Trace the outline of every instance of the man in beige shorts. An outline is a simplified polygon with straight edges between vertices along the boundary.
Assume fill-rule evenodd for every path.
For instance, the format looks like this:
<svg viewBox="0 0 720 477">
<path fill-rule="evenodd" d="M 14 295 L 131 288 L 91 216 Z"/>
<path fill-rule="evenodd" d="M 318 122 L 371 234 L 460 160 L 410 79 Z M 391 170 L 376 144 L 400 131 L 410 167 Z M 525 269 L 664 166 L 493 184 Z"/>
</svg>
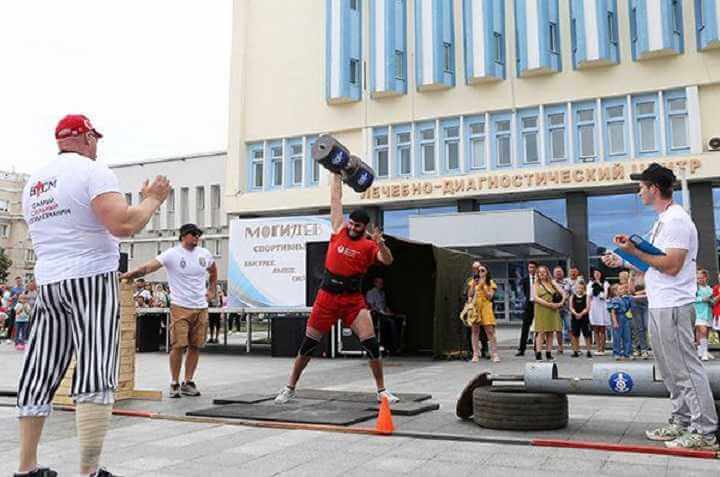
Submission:
<svg viewBox="0 0 720 477">
<path fill-rule="evenodd" d="M 205 346 L 208 323 L 208 301 L 213 298 L 217 288 L 217 269 L 211 253 L 205 248 L 198 246 L 202 230 L 194 224 L 184 224 L 180 230 L 180 244 L 167 250 L 155 258 L 134 270 L 122 275 L 120 279 L 134 279 L 155 271 L 164 266 L 167 272 L 170 289 L 171 314 L 170 335 L 170 354 L 171 386 L 169 397 L 179 399 L 181 395 L 192 396 L 201 395 L 193 380 L 199 358 L 199 349 Z M 184 382 L 180 385 L 179 378 L 183 354 L 186 350 Z"/>
</svg>

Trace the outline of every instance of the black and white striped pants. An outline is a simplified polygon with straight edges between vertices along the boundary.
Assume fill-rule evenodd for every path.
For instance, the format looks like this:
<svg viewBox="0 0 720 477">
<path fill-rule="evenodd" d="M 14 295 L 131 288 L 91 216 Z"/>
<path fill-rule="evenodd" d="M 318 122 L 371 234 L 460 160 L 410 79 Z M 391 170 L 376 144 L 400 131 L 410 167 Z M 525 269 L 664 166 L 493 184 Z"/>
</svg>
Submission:
<svg viewBox="0 0 720 477">
<path fill-rule="evenodd" d="M 113 391 L 117 388 L 119 334 L 119 305 L 118 272 L 108 272 L 94 276 L 72 279 L 40 286 L 31 319 L 32 327 L 18 386 L 17 403 L 19 416 L 46 416 L 50 414 L 52 400 L 65 374 L 73 356 L 77 359 L 72 385 L 72 394 L 76 400 L 110 404 L 114 401 Z"/>
</svg>

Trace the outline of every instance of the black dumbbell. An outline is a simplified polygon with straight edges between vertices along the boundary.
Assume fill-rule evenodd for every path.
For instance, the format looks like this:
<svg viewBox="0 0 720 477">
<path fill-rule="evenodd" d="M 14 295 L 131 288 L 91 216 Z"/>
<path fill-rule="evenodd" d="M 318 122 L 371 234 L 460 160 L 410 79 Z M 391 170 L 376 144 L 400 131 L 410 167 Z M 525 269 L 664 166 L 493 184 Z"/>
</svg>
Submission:
<svg viewBox="0 0 720 477">
<path fill-rule="evenodd" d="M 356 156 L 350 154 L 349 150 L 332 136 L 328 135 L 321 135 L 316 141 L 312 148 L 311 154 L 313 159 L 317 161 L 324 167 L 331 172 L 341 175 L 343 181 L 354 190 L 359 193 L 363 192 L 373 184 L 375 174 L 372 168 Z"/>
</svg>

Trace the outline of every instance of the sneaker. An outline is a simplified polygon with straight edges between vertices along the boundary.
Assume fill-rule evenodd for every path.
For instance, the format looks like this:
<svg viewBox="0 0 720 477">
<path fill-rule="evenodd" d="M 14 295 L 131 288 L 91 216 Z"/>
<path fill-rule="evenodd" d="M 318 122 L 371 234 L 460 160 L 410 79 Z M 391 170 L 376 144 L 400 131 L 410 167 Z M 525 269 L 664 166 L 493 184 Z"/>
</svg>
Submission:
<svg viewBox="0 0 720 477">
<path fill-rule="evenodd" d="M 296 397 L 296 393 L 295 389 L 292 389 L 287 386 L 286 385 L 275 398 L 274 402 L 279 405 L 284 404 Z"/>
<path fill-rule="evenodd" d="M 700 434 L 693 432 L 686 432 L 679 437 L 671 441 L 665 442 L 665 445 L 670 448 L 678 448 L 698 450 L 713 450 L 715 451 L 720 450 L 720 446 L 716 437 L 712 436 L 708 438 Z"/>
<path fill-rule="evenodd" d="M 524 356 L 525 352 L 523 351 L 519 351 L 514 355 L 517 357 L 519 357 Z"/>
<path fill-rule="evenodd" d="M 643 360 L 647 360 L 649 359 L 649 355 L 647 351 L 643 351 L 641 354 L 641 356 Z"/>
<path fill-rule="evenodd" d="M 699 358 L 703 361 L 709 361 L 710 359 L 708 355 L 706 354 L 704 354 Z"/>
<path fill-rule="evenodd" d="M 500 361 L 500 359 L 498 355 L 496 354 L 492 356 L 492 362 L 495 363 L 499 363 Z"/>
<path fill-rule="evenodd" d="M 614 357 L 615 361 L 625 361 L 625 358 L 622 356 L 616 356 Z"/>
<path fill-rule="evenodd" d="M 476 355 L 472 357 L 471 362 L 476 363 L 480 361 L 480 358 Z"/>
<path fill-rule="evenodd" d="M 604 356 L 605 354 L 605 352 L 603 351 L 595 351 L 595 356 Z"/>
<path fill-rule="evenodd" d="M 589 351 L 586 352 L 586 357 L 589 358 L 593 358 L 593 356 L 591 352 Z"/>
<path fill-rule="evenodd" d="M 394 404 L 400 401 L 398 397 L 394 395 L 390 392 L 385 389 L 384 389 L 377 391 L 377 400 L 379 403 L 382 402 L 383 398 L 387 398 L 389 404 Z"/>
<path fill-rule="evenodd" d="M 632 358 L 637 358 L 641 356 L 641 355 L 640 351 L 634 351 L 632 355 L 634 357 Z"/>
<path fill-rule="evenodd" d="M 57 472 L 46 467 L 41 467 L 29 472 L 13 473 L 14 477 L 57 477 L 58 473 Z"/>
<path fill-rule="evenodd" d="M 687 432 L 686 428 L 674 422 L 670 422 L 664 426 L 656 429 L 645 432 L 647 439 L 654 441 L 672 441 L 678 438 Z"/>
<path fill-rule="evenodd" d="M 580 353 L 578 351 L 574 351 L 572 355 L 570 355 L 574 358 L 576 358 L 580 356 Z"/>
<path fill-rule="evenodd" d="M 178 384 L 171 384 L 169 395 L 170 398 L 180 398 L 181 396 L 180 385 Z"/>
<path fill-rule="evenodd" d="M 122 477 L 118 475 L 110 473 L 110 472 L 103 468 L 100 468 L 90 475 L 90 477 Z"/>
<path fill-rule="evenodd" d="M 195 397 L 201 395 L 193 381 L 182 382 L 182 384 L 180 387 L 180 391 L 182 395 Z"/>
</svg>

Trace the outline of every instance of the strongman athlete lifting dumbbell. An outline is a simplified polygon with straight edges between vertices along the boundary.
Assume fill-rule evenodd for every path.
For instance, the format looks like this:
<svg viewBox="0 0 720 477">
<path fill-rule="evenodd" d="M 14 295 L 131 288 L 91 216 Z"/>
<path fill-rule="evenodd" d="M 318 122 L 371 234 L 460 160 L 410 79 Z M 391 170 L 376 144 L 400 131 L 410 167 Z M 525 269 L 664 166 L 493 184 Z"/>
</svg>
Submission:
<svg viewBox="0 0 720 477">
<path fill-rule="evenodd" d="M 274 401 L 278 404 L 284 404 L 295 396 L 295 387 L 313 352 L 320 343 L 322 337 L 338 319 L 342 319 L 345 325 L 350 327 L 359 339 L 363 348 L 367 352 L 370 366 L 377 388 L 377 398 L 379 402 L 386 397 L 390 403 L 398 402 L 398 398 L 385 389 L 382 365 L 378 340 L 375 335 L 371 316 L 361 291 L 363 276 L 376 261 L 389 266 L 393 260 L 392 254 L 382 238 L 382 231 L 378 228 L 369 227 L 369 217 L 366 211 L 359 209 L 351 212 L 348 222 L 344 224 L 342 208 L 342 184 L 340 175 L 331 173 L 331 219 L 333 228 L 325 263 L 325 274 L 313 306 L 310 318 L 307 324 L 306 334 L 297 356 L 287 385 L 278 395 Z M 366 232 L 370 233 L 370 238 L 366 237 Z"/>
</svg>

